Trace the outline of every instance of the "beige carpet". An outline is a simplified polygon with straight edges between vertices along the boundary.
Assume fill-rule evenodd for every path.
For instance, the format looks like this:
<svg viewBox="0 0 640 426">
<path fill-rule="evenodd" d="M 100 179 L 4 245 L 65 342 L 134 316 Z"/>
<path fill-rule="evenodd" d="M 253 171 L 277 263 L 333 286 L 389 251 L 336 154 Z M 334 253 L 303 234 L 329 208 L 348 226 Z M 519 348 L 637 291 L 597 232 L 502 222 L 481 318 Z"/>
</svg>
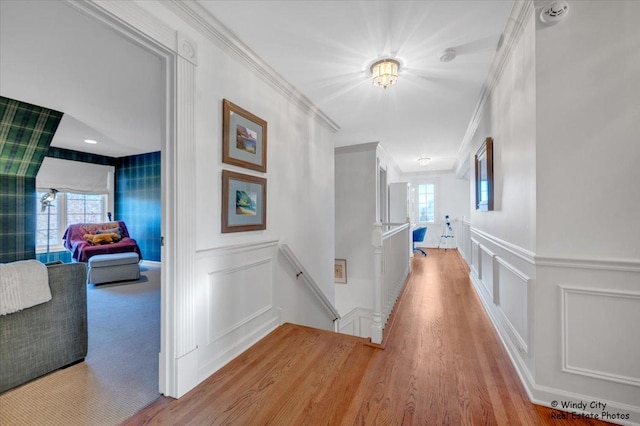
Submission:
<svg viewBox="0 0 640 426">
<path fill-rule="evenodd" d="M 88 304 L 89 350 L 85 362 L 55 372 L 0 395 L 0 425 L 63 425 L 67 426 L 116 425 L 149 404 L 158 397 L 158 354 L 160 350 L 160 266 L 142 263 L 141 268 L 142 275 L 140 280 L 99 286 L 90 285 L 87 292 Z"/>
</svg>

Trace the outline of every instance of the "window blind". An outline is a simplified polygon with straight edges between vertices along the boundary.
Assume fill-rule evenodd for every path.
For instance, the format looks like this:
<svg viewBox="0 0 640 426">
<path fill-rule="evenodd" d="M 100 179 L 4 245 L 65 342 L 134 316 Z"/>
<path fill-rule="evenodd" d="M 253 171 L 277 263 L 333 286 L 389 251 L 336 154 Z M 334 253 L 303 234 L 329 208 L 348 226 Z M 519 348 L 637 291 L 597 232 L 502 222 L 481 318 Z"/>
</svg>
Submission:
<svg viewBox="0 0 640 426">
<path fill-rule="evenodd" d="M 69 192 L 85 194 L 112 194 L 113 191 L 115 167 L 60 159 L 49 157 L 46 156 L 36 176 L 36 188 L 40 190 L 47 190 L 54 188 L 62 192 Z"/>
</svg>

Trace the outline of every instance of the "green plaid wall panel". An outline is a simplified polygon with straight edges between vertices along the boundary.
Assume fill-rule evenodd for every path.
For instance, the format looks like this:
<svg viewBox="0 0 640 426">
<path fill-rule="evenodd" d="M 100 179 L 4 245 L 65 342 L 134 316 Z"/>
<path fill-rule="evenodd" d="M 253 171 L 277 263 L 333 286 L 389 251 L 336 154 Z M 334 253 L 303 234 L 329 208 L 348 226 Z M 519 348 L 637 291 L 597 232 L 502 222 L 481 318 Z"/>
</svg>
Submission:
<svg viewBox="0 0 640 426">
<path fill-rule="evenodd" d="M 63 115 L 59 112 L 0 96 L 0 263 L 35 258 L 36 203 L 35 178 Z"/>
<path fill-rule="evenodd" d="M 35 177 L 38 171 L 63 115 L 61 112 L 56 111 L 0 96 L 0 175 Z"/>
<path fill-rule="evenodd" d="M 0 263 L 2 263 L 35 258 L 35 235 L 36 205 L 35 178 L 15 176 L 0 176 Z"/>
</svg>

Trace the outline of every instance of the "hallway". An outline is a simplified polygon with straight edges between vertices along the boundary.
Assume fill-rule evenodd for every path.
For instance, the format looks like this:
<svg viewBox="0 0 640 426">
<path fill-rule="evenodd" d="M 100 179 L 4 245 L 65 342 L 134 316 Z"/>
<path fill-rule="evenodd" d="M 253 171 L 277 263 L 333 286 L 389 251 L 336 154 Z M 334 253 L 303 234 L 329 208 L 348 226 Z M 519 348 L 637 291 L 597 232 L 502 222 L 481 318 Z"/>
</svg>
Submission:
<svg viewBox="0 0 640 426">
<path fill-rule="evenodd" d="M 179 400 L 162 397 L 127 421 L 129 425 L 152 424 L 333 425 L 467 424 L 526 425 L 553 424 L 605 424 L 590 420 L 554 419 L 562 413 L 531 404 L 468 278 L 468 269 L 456 250 L 429 250 L 429 256 L 413 258 L 413 272 L 402 297 L 393 329 L 383 350 L 367 346 L 363 339 L 289 324 L 280 327 Z"/>
</svg>

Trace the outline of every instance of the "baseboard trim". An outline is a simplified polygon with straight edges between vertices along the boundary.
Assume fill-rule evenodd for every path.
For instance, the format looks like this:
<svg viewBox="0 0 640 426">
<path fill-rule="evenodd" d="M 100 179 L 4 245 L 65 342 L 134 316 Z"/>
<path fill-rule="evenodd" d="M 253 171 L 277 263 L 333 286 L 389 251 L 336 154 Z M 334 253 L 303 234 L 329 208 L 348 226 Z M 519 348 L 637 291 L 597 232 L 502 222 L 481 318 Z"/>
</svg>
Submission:
<svg viewBox="0 0 640 426">
<path fill-rule="evenodd" d="M 267 322 L 253 331 L 244 338 L 235 343 L 234 345 L 213 359 L 208 360 L 203 366 L 199 368 L 199 373 L 200 381 L 202 381 L 213 374 L 249 348 L 265 337 L 270 333 L 280 326 L 279 318 L 276 316 Z"/>
<path fill-rule="evenodd" d="M 517 348 L 508 336 L 507 330 L 505 330 L 502 324 L 498 319 L 494 311 L 490 306 L 494 303 L 489 294 L 485 294 L 483 290 L 484 287 L 475 273 L 471 270 L 469 277 L 478 296 L 482 304 L 484 309 L 493 325 L 516 371 L 530 399 L 534 398 L 531 389 L 535 383 L 532 375 L 524 363 L 524 361 L 518 354 Z"/>
<path fill-rule="evenodd" d="M 598 416 L 597 419 L 623 425 L 640 425 L 640 407 L 620 403 L 575 393 L 568 392 L 553 388 L 536 385 L 532 386 L 534 396 L 530 398 L 532 403 L 550 408 L 555 410 L 567 412 L 571 413 L 575 412 L 584 415 L 585 418 Z M 563 402 L 585 402 L 589 404 L 592 402 L 598 402 L 606 404 L 606 412 L 614 416 L 619 414 L 623 417 L 628 417 L 618 419 L 602 417 L 603 409 L 599 409 L 595 408 L 590 411 L 571 408 L 564 409 L 559 405 L 554 407 L 554 402 L 560 404 Z"/>
</svg>

